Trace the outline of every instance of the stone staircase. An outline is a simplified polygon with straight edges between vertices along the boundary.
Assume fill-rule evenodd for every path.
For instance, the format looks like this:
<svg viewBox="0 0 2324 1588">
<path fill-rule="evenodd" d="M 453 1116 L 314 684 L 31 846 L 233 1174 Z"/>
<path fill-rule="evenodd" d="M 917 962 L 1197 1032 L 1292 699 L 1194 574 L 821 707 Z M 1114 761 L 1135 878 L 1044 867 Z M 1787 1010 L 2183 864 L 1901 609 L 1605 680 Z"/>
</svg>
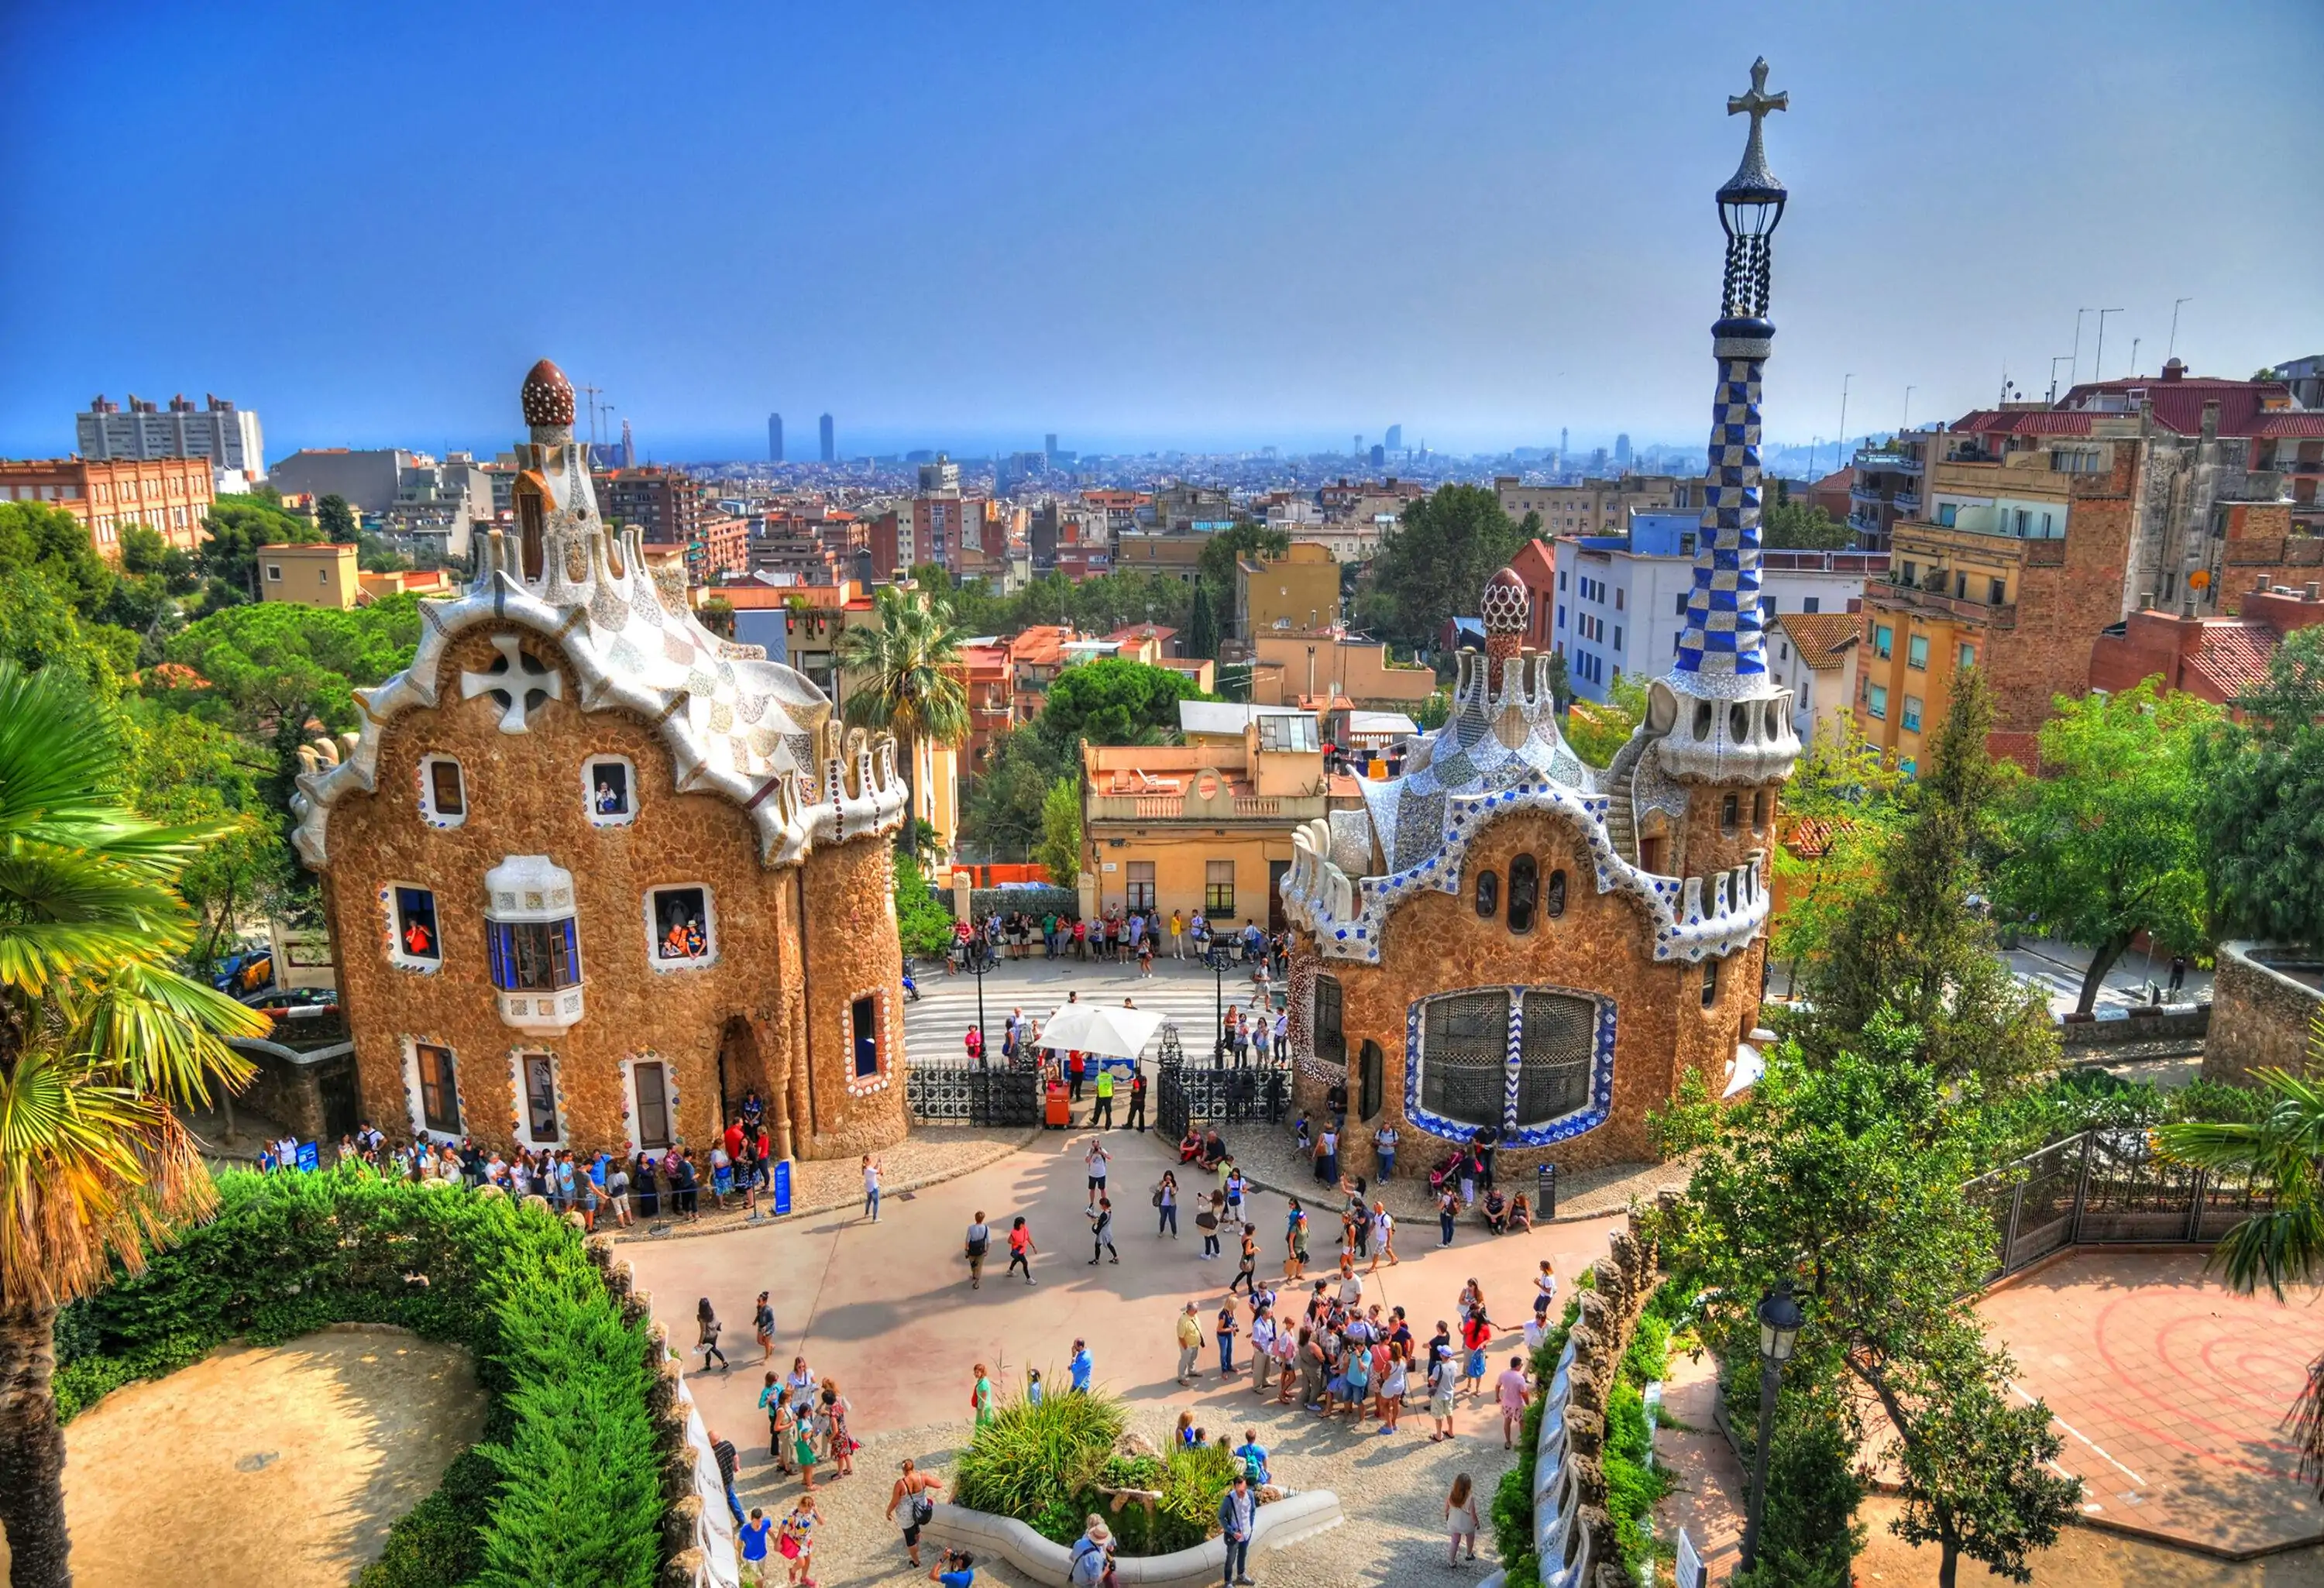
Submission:
<svg viewBox="0 0 2324 1588">
<path fill-rule="evenodd" d="M 1605 822 L 1608 836 L 1618 854 L 1626 861 L 1637 863 L 1636 820 L 1633 794 L 1636 769 L 1645 741 L 1635 737 L 1619 750 L 1609 769 L 1602 788 L 1608 802 Z"/>
</svg>

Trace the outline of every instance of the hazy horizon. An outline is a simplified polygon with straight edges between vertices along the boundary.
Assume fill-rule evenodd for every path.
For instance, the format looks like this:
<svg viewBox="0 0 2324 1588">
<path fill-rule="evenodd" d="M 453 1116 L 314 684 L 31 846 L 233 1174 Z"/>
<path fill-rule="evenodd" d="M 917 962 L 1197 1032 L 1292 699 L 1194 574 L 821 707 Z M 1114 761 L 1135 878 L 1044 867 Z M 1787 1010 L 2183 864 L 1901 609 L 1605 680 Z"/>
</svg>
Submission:
<svg viewBox="0 0 2324 1588">
<path fill-rule="evenodd" d="M 655 457 L 764 457 L 764 414 L 784 412 L 791 455 L 814 451 L 816 416 L 835 413 L 843 456 L 922 448 L 1095 451 L 1319 451 L 1401 422 L 1406 443 L 1457 455 L 1553 444 L 1563 426 L 1575 444 L 1698 445 L 1707 430 L 1720 240 L 1711 196 L 1738 159 L 1745 125 L 1723 112 L 1760 52 L 1793 106 L 1768 122 L 1769 161 L 1794 195 L 1777 239 L 1768 432 L 1797 445 L 1837 430 L 1845 374 L 1852 433 L 1935 419 L 1995 402 L 2006 372 L 2035 395 L 2074 342 L 2077 308 L 2105 309 L 2106 375 L 2160 367 L 2179 298 L 2178 352 L 2200 373 L 2231 375 L 2324 349 L 2324 206 L 2267 151 L 2302 147 L 2324 6 L 2255 4 L 2231 16 L 2133 2 L 1992 13 L 1990 26 L 1830 4 L 1768 17 L 1685 5 L 1651 27 L 1629 6 L 1116 11 L 771 6 L 720 14 L 572 5 L 544 28 L 532 13 L 473 5 L 145 13 L 16 5 L 0 13 L 0 50 L 19 69 L 0 110 L 0 171 L 24 217 L 0 250 L 0 452 L 60 454 L 89 398 L 219 393 L 260 412 L 272 458 L 300 445 L 507 446 L 522 371 L 543 354 L 604 392 Z M 2089 315 L 2075 367 L 2090 377 L 2100 331 Z"/>
</svg>

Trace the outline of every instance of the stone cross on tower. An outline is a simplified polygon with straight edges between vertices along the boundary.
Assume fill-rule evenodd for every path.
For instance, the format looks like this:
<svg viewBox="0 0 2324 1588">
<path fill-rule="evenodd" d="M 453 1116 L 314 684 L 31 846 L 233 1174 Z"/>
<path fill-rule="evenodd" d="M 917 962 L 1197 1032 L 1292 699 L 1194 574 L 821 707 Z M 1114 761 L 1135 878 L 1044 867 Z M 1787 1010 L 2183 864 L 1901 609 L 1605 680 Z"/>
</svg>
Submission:
<svg viewBox="0 0 2324 1588">
<path fill-rule="evenodd" d="M 1728 102 L 1729 115 L 1748 113 L 1752 118 L 1749 138 L 1752 145 L 1760 144 L 1762 122 L 1766 114 L 1788 108 L 1788 92 L 1765 93 L 1765 84 L 1770 69 L 1762 56 L 1756 60 L 1750 70 L 1751 88 L 1744 96 L 1729 96 Z"/>
<path fill-rule="evenodd" d="M 502 658 L 484 672 L 463 671 L 459 681 L 463 699 L 490 693 L 503 710 L 499 730 L 507 734 L 528 732 L 527 711 L 548 698 L 562 699 L 562 677 L 555 669 L 545 668 L 522 650 L 516 635 L 503 633 L 493 636 L 493 643 Z"/>
</svg>

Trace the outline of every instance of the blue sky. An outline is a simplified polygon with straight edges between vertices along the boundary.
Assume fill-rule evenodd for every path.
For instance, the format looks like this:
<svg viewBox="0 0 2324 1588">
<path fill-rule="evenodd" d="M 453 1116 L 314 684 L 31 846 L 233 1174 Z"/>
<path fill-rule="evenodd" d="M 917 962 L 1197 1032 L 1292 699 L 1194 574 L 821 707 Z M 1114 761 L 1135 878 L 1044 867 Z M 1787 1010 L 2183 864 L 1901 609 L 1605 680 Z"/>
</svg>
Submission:
<svg viewBox="0 0 2324 1588">
<path fill-rule="evenodd" d="M 1849 429 L 1928 420 L 1995 400 L 2004 373 L 2038 391 L 2073 341 L 2076 308 L 2107 308 L 2105 374 L 2158 366 L 2180 296 L 2179 352 L 2209 374 L 2324 350 L 2324 193 L 2307 162 L 2324 10 L 2309 0 L 2210 8 L 2128 3 L 1978 8 L 1572 5 L 493 5 L 44 6 L 0 4 L 0 179 L 14 220 L 0 241 L 0 454 L 59 453 L 90 396 L 218 392 L 261 411 L 272 456 L 301 444 L 506 445 L 521 372 L 543 352 L 605 391 L 659 457 L 760 454 L 766 412 L 784 411 L 796 457 L 829 409 L 845 450 L 1038 446 L 1322 447 L 1402 422 L 1407 440 L 1459 451 L 1572 439 L 1696 441 L 1706 428 L 1720 239 L 1709 196 L 1738 160 L 1744 125 L 1722 112 L 1759 52 L 1794 108 L 1770 120 L 1770 160 L 1794 196 L 1777 243 L 1769 431 L 1787 440 L 1835 430 L 1843 374 L 1854 374 Z M 2084 321 L 2080 373 L 2093 367 L 2096 317 Z"/>
</svg>

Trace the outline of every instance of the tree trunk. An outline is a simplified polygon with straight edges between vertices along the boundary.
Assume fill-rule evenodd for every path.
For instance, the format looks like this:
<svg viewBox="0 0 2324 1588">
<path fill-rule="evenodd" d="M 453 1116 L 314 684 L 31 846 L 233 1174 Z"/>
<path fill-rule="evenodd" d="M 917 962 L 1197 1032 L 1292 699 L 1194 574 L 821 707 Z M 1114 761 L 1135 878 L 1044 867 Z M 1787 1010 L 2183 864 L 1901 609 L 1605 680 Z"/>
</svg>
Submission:
<svg viewBox="0 0 2324 1588">
<path fill-rule="evenodd" d="M 916 742 L 899 734 L 897 762 L 907 796 L 902 824 L 899 830 L 897 847 L 900 854 L 916 857 L 915 831 L 917 819 L 916 802 Z"/>
<path fill-rule="evenodd" d="M 2106 976 L 2129 945 L 2129 935 L 2122 934 L 2108 938 L 2094 951 L 2089 970 L 2085 975 L 2077 1003 L 2077 1012 L 2087 1016 L 2092 1012 L 2095 1000 Z"/>
<path fill-rule="evenodd" d="M 1956 1588 L 1960 1549 L 1960 1542 L 1949 1515 L 1940 1508 L 1941 1557 L 1937 1588 Z"/>
<path fill-rule="evenodd" d="M 52 1394 L 54 1307 L 12 1305 L 0 1309 L 0 1528 L 4 1526 L 12 1558 L 12 1588 L 70 1588 L 69 1546 L 61 1485 L 66 1447 Z"/>
</svg>

